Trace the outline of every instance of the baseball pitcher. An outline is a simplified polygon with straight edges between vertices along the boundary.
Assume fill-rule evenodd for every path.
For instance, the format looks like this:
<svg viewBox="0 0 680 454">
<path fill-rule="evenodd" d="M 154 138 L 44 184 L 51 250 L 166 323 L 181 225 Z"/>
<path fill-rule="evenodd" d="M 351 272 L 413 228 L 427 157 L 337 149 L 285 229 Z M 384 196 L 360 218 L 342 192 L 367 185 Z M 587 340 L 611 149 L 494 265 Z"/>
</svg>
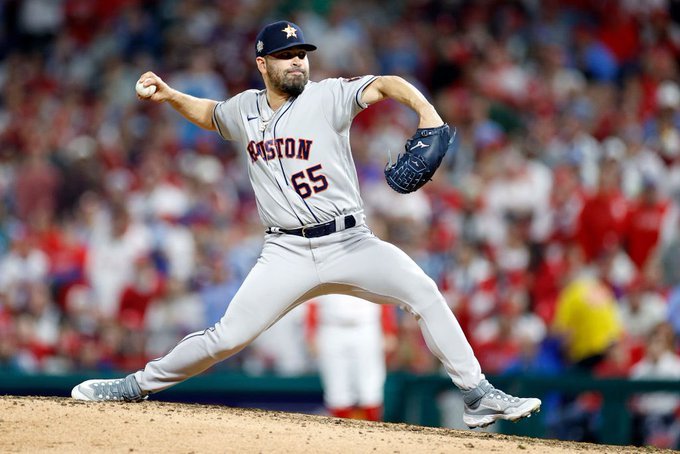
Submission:
<svg viewBox="0 0 680 454">
<path fill-rule="evenodd" d="M 485 378 L 476 358 L 459 325 L 436 286 L 406 253 L 374 236 L 365 223 L 357 176 L 350 148 L 349 130 L 354 117 L 369 106 L 389 98 L 413 109 L 419 117 L 418 129 L 395 164 L 388 165 L 385 172 L 388 184 L 398 192 L 408 193 L 427 183 L 448 150 L 454 151 L 454 130 L 444 123 L 434 108 L 416 88 L 398 76 L 368 76 L 309 81 L 309 53 L 317 47 L 305 41 L 302 30 L 292 22 L 280 21 L 265 26 L 254 41 L 255 61 L 266 88 L 262 90 L 247 90 L 223 102 L 196 98 L 173 89 L 151 71 L 140 76 L 141 87 L 155 86 L 138 97 L 169 105 L 193 123 L 208 130 L 215 130 L 223 139 L 237 142 L 256 197 L 259 214 L 266 231 L 261 255 L 230 304 L 221 321 L 208 329 L 188 335 L 166 355 L 149 362 L 144 369 L 117 380 L 86 380 L 71 391 L 75 399 L 136 401 L 186 380 L 238 352 L 291 309 L 314 297 L 331 293 L 352 295 L 380 304 L 397 304 L 417 318 L 429 349 L 437 356 L 464 397 L 464 422 L 470 427 L 483 427 L 499 420 L 517 420 L 539 410 L 540 399 L 513 397 L 493 387 Z"/>
</svg>

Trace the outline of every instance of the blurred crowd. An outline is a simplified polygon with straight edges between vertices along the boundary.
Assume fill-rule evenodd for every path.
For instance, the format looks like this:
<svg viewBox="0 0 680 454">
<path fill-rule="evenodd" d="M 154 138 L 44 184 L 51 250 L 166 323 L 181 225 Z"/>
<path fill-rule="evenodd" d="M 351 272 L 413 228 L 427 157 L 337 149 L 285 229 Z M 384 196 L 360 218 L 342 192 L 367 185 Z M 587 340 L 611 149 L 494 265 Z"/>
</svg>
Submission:
<svg viewBox="0 0 680 454">
<path fill-rule="evenodd" d="M 298 23 L 319 50 L 310 54 L 311 79 L 369 74 L 399 74 L 421 89 L 458 133 L 459 153 L 448 156 L 432 182 L 412 196 L 397 195 L 384 183 L 382 172 L 390 154 L 395 158 L 418 122 L 413 113 L 394 102 L 382 102 L 357 116 L 352 131 L 352 141 L 370 228 L 411 255 L 439 285 L 469 338 L 486 373 L 556 374 L 573 369 L 607 377 L 680 378 L 680 71 L 680 4 L 671 1 L 493 0 L 314 1 L 216 0 L 5 0 L 0 9 L 0 370 L 53 373 L 136 369 L 171 348 L 182 336 L 216 323 L 260 252 L 263 234 L 239 150 L 213 133 L 198 129 L 166 107 L 136 100 L 134 84 L 143 71 L 153 70 L 175 88 L 198 97 L 222 100 L 245 89 L 263 87 L 254 64 L 254 37 L 263 24 L 286 17 Z M 427 374 L 440 367 L 425 346 L 414 319 L 400 312 L 397 346 L 388 358 L 388 368 Z M 255 345 L 219 367 L 269 370 L 287 353 Z M 634 405 L 671 416 L 679 408 L 677 395 L 660 406 L 643 398 Z M 304 329 L 292 322 L 278 336 L 304 349 Z M 315 366 L 298 358 L 295 366 L 280 369 L 302 374 Z"/>
</svg>

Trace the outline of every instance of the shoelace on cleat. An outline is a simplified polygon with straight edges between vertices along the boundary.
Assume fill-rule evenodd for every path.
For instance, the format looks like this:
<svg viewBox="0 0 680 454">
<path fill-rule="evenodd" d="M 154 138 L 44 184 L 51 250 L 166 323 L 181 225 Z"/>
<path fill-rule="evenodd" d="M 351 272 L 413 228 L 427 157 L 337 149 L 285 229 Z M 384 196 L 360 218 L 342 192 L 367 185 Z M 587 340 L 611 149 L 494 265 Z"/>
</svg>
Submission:
<svg viewBox="0 0 680 454">
<path fill-rule="evenodd" d="M 492 388 L 487 394 L 490 399 L 502 400 L 506 402 L 515 403 L 519 402 L 520 398 L 509 395 L 502 391 L 492 387 Z"/>
<path fill-rule="evenodd" d="M 107 400 L 124 400 L 122 391 L 121 387 L 123 380 L 113 380 L 111 381 L 105 381 L 94 383 L 92 386 L 95 391 L 97 398 Z"/>
</svg>

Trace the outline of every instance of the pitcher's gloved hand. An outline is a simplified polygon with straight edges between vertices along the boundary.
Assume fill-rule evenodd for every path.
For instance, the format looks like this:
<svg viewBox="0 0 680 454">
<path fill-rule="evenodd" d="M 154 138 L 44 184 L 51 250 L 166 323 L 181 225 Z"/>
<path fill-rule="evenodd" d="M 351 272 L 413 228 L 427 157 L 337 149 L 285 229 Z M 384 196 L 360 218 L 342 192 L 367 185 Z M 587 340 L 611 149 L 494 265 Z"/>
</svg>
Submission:
<svg viewBox="0 0 680 454">
<path fill-rule="evenodd" d="M 405 143 L 405 153 L 399 156 L 396 163 L 388 163 L 385 169 L 385 177 L 389 186 L 399 193 L 409 193 L 417 190 L 429 181 L 441 163 L 444 156 L 450 150 L 455 153 L 458 144 L 455 139 L 456 129 L 444 124 L 442 126 L 431 128 L 421 128 Z"/>
</svg>

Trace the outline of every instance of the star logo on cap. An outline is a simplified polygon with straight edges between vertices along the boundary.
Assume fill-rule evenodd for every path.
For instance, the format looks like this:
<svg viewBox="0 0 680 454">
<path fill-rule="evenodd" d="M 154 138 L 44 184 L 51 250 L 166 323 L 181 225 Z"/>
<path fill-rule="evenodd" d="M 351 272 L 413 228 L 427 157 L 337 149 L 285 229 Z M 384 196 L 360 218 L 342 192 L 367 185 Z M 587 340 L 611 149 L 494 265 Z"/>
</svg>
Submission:
<svg viewBox="0 0 680 454">
<path fill-rule="evenodd" d="M 264 44 L 262 40 L 259 40 L 257 43 L 256 47 L 257 53 L 262 52 L 263 48 L 264 48 Z"/>
<path fill-rule="evenodd" d="M 285 34 L 286 32 L 286 37 L 287 39 L 291 37 L 291 36 L 297 38 L 297 30 L 289 24 L 288 23 L 287 27 L 282 30 Z"/>
</svg>

